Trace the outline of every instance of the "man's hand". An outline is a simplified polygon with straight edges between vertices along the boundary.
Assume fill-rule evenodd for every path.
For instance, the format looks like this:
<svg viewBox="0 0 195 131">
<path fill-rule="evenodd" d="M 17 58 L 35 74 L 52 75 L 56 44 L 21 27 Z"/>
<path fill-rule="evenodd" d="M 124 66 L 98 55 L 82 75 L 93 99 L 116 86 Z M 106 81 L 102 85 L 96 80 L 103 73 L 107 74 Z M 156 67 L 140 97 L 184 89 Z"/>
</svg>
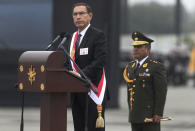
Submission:
<svg viewBox="0 0 195 131">
<path fill-rule="evenodd" d="M 160 123 L 160 116 L 158 115 L 154 115 L 153 118 L 153 123 Z"/>
<path fill-rule="evenodd" d="M 81 76 L 78 72 L 72 71 L 68 71 L 71 73 L 79 77 L 81 77 Z"/>
</svg>

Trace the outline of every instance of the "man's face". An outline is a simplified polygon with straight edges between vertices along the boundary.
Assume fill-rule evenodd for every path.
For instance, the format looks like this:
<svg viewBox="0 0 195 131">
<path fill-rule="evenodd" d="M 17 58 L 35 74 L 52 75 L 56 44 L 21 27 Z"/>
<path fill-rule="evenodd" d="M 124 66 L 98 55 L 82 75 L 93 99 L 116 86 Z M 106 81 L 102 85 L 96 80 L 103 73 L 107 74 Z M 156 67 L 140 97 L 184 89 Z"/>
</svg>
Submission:
<svg viewBox="0 0 195 131">
<path fill-rule="evenodd" d="M 149 56 L 150 49 L 151 48 L 144 45 L 136 45 L 135 47 L 134 45 L 133 54 L 134 58 L 139 60 L 139 61 L 146 57 L 148 54 Z"/>
<path fill-rule="evenodd" d="M 73 19 L 75 26 L 80 30 L 78 31 L 82 31 L 86 26 L 87 28 L 87 26 L 90 22 L 92 18 L 92 13 L 88 13 L 86 7 L 84 6 L 76 6 L 73 10 Z"/>
</svg>

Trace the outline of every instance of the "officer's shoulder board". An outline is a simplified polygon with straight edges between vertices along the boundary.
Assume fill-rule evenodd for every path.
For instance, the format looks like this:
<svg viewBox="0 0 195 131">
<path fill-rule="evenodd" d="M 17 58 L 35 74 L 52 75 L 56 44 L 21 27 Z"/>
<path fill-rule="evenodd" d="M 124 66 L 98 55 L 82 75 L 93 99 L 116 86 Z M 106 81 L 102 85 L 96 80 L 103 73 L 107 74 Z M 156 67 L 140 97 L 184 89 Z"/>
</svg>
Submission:
<svg viewBox="0 0 195 131">
<path fill-rule="evenodd" d="M 150 62 L 155 64 L 159 64 L 160 62 L 159 61 L 150 59 Z"/>
</svg>

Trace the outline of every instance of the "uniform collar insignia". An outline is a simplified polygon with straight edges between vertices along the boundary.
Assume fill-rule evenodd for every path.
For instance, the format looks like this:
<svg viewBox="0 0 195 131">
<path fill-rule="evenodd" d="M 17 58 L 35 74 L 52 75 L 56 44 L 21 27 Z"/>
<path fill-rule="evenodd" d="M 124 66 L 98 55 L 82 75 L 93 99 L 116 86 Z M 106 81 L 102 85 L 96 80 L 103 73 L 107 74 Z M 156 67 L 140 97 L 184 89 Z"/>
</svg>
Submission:
<svg viewBox="0 0 195 131">
<path fill-rule="evenodd" d="M 144 65 L 143 63 L 143 68 L 146 68 L 148 64 L 149 63 L 145 63 Z"/>
<path fill-rule="evenodd" d="M 132 65 L 132 69 L 135 65 L 135 61 Z"/>
</svg>

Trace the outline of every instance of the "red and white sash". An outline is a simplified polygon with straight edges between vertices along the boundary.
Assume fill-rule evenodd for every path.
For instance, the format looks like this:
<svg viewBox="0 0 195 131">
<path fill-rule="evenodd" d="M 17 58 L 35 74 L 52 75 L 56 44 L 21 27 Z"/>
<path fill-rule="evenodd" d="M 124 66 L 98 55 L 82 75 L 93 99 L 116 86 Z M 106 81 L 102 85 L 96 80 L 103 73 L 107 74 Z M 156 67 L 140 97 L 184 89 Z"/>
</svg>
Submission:
<svg viewBox="0 0 195 131">
<path fill-rule="evenodd" d="M 78 32 L 75 32 L 73 35 L 71 42 L 70 49 L 70 54 L 71 58 L 75 61 L 75 57 L 76 45 L 75 44 L 78 36 Z M 76 64 L 75 66 L 74 63 L 70 60 L 72 67 L 73 71 L 74 71 L 78 72 L 78 68 L 77 70 Z"/>
<path fill-rule="evenodd" d="M 99 82 L 98 86 L 96 87 L 94 84 L 93 84 L 96 89 L 97 87 L 98 92 L 98 94 L 95 94 L 91 88 L 90 91 L 88 94 L 94 102 L 98 105 L 102 104 L 104 97 L 106 86 L 106 82 L 105 71 L 103 67 L 103 69 L 101 79 Z M 75 51 L 76 47 L 75 44 L 78 36 L 78 32 L 75 32 L 73 35 L 71 42 L 70 49 L 70 54 L 71 58 L 75 61 Z M 78 72 L 78 69 L 77 68 L 72 61 L 70 61 L 72 66 L 72 69 L 77 72 Z"/>
<path fill-rule="evenodd" d="M 101 105 L 103 101 L 106 87 L 106 82 L 105 71 L 103 67 L 103 71 L 101 79 L 97 87 L 94 85 L 95 89 L 96 87 L 98 91 L 98 94 L 95 94 L 91 89 L 90 92 L 88 94 L 91 98 L 97 105 Z"/>
</svg>

